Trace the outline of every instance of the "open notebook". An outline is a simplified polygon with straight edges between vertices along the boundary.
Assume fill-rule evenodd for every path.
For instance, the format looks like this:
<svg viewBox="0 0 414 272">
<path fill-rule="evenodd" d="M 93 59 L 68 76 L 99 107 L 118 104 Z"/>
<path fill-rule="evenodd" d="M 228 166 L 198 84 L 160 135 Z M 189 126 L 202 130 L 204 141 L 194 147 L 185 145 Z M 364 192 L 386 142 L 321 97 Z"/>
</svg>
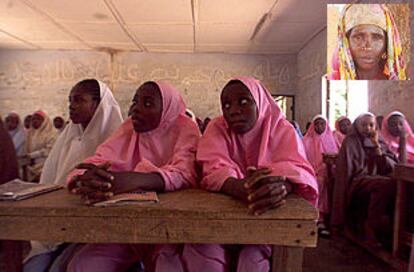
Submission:
<svg viewBox="0 0 414 272">
<path fill-rule="evenodd" d="M 15 179 L 4 184 L 0 185 L 0 200 L 20 200 L 32 197 L 41 194 L 56 190 L 63 188 L 63 185 L 51 184 L 40 184 L 28 182 L 23 181 L 19 179 Z"/>
<path fill-rule="evenodd" d="M 130 193 L 126 193 L 115 195 L 109 199 L 105 201 L 95 203 L 93 206 L 99 207 L 114 206 L 125 205 L 143 203 L 155 203 L 159 202 L 159 200 L 156 192 L 132 192 Z"/>
</svg>

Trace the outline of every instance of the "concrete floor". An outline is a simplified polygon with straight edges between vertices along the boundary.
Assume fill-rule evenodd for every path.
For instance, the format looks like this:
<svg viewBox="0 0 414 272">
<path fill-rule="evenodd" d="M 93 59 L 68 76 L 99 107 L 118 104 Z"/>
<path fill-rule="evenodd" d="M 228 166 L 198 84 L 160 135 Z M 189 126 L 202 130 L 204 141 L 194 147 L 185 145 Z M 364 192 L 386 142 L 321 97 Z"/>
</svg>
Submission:
<svg viewBox="0 0 414 272">
<path fill-rule="evenodd" d="M 387 272 L 391 271 L 388 265 L 370 254 L 363 249 L 342 238 L 329 239 L 319 238 L 318 243 L 318 247 L 305 249 L 304 256 L 303 272 Z"/>
</svg>

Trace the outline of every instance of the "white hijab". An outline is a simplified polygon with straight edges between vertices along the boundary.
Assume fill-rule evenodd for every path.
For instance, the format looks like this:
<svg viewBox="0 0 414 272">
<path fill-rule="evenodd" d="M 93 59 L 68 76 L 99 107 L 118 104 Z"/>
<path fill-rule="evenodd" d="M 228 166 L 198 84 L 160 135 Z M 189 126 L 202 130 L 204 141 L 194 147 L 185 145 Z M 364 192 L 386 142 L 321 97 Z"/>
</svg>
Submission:
<svg viewBox="0 0 414 272">
<path fill-rule="evenodd" d="M 88 157 L 94 154 L 98 145 L 102 143 L 120 126 L 123 121 L 120 108 L 111 91 L 107 85 L 99 81 L 101 100 L 91 120 L 84 131 L 81 124 L 75 124 L 71 122 L 68 124 L 59 136 L 45 163 L 39 183 L 60 184 L 64 184 L 67 176 L 74 167 Z"/>
<path fill-rule="evenodd" d="M 26 133 L 23 124 L 20 117 L 17 113 L 13 112 L 10 112 L 6 117 L 12 116 L 18 119 L 18 124 L 17 128 L 11 131 L 9 131 L 9 133 L 12 138 L 15 147 L 16 153 L 17 156 L 21 156 L 25 154 L 25 149 Z"/>
</svg>

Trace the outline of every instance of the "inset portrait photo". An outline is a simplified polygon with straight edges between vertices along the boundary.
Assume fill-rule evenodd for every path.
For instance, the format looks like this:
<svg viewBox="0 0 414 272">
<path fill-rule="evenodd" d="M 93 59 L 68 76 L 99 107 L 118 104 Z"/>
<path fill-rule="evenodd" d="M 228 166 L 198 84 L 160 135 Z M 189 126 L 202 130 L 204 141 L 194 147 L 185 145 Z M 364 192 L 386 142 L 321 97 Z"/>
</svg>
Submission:
<svg viewBox="0 0 414 272">
<path fill-rule="evenodd" d="M 327 9 L 328 13 L 327 58 L 328 80 L 408 80 L 407 73 L 410 57 L 410 12 L 409 4 L 329 4 Z"/>
</svg>

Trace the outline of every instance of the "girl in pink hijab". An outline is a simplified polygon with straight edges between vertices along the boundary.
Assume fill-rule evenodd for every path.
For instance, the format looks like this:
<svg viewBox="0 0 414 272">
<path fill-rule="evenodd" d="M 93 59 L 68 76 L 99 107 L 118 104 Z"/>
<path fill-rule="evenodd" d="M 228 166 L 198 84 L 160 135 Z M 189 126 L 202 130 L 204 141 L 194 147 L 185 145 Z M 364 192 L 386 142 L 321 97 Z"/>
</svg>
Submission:
<svg viewBox="0 0 414 272">
<path fill-rule="evenodd" d="M 348 133 L 351 129 L 352 125 L 352 123 L 349 118 L 345 116 L 340 116 L 335 122 L 335 130 L 333 133 L 334 138 L 336 143 L 338 147 L 338 150 L 341 146 L 343 141 Z"/>
<path fill-rule="evenodd" d="M 197 161 L 201 164 L 203 176 L 201 183 L 201 188 L 226 194 L 245 202 L 253 215 L 258 215 L 284 204 L 286 195 L 292 192 L 303 197 L 313 205 L 317 203 L 318 191 L 313 169 L 307 160 L 301 141 L 293 128 L 285 118 L 267 90 L 258 80 L 247 77 L 232 79 L 224 88 L 221 94 L 221 103 L 223 115 L 211 121 L 200 141 L 197 153 Z M 223 245 L 214 244 L 185 245 L 182 258 L 187 271 L 229 271 L 229 253 Z M 271 246 L 243 245 L 239 254 L 237 271 L 269 271 L 269 259 L 271 255 Z"/>
<path fill-rule="evenodd" d="M 324 222 L 330 211 L 329 195 L 327 185 L 327 167 L 323 160 L 323 153 L 338 153 L 338 148 L 328 122 L 322 115 L 318 115 L 313 118 L 310 128 L 303 139 L 307 157 L 316 173 L 319 191 L 319 199 L 318 206 L 320 214 L 320 218 L 318 223 L 320 234 L 325 235 L 330 235 Z"/>
<path fill-rule="evenodd" d="M 396 111 L 392 112 L 383 120 L 381 130 L 381 134 L 384 140 L 390 149 L 394 154 L 398 155 L 400 162 L 405 162 L 410 164 L 414 164 L 414 134 L 409 124 L 404 115 L 401 112 Z"/>
<path fill-rule="evenodd" d="M 111 137 L 98 147 L 95 155 L 87 159 L 68 176 L 68 189 L 73 193 L 81 195 L 87 204 L 102 200 L 106 200 L 114 194 L 143 190 L 148 191 L 168 192 L 196 186 L 195 153 L 200 135 L 196 124 L 185 115 L 185 105 L 180 95 L 174 88 L 163 82 L 146 82 L 138 88 L 133 100 L 132 114 Z M 85 246 L 77 253 L 69 264 L 68 271 L 125 271 L 137 261 L 143 260 L 147 269 L 157 264 L 156 270 L 160 270 L 164 266 L 181 266 L 173 256 L 177 246 L 158 246 L 125 244 L 90 244 Z"/>
</svg>

